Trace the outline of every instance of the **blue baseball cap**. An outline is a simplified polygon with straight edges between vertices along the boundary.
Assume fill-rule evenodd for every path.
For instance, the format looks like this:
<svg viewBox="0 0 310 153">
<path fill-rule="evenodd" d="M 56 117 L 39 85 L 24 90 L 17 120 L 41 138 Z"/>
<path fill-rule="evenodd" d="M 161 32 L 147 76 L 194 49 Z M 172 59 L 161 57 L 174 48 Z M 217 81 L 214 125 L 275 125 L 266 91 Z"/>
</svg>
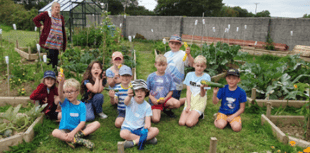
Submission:
<svg viewBox="0 0 310 153">
<path fill-rule="evenodd" d="M 182 41 L 182 39 L 179 35 L 175 34 L 176 35 L 172 35 L 170 38 L 169 43 L 170 41 L 177 42 L 181 43 Z"/>
<path fill-rule="evenodd" d="M 48 78 L 48 77 L 56 79 L 56 76 L 54 71 L 53 71 L 47 70 L 49 71 L 45 71 L 44 74 L 44 78 Z"/>
<path fill-rule="evenodd" d="M 122 77 L 122 75 L 127 75 L 125 74 L 130 75 L 132 76 L 132 73 L 131 68 L 125 65 L 122 65 L 120 69 L 119 68 L 119 73 Z"/>
</svg>

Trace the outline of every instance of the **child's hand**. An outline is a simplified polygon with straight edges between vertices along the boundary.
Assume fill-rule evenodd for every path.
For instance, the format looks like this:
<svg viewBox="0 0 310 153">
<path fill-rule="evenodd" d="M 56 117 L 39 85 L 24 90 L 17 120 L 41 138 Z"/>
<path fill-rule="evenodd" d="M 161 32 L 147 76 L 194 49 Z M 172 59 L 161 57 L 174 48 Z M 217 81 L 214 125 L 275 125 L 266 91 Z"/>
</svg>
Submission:
<svg viewBox="0 0 310 153">
<path fill-rule="evenodd" d="M 129 88 L 127 93 L 128 93 L 129 98 L 130 97 L 133 97 L 134 96 L 133 91 L 131 88 Z"/>
<path fill-rule="evenodd" d="M 187 47 L 186 50 L 186 54 L 189 55 L 190 55 L 190 47 Z"/>
<path fill-rule="evenodd" d="M 74 135 L 71 131 L 69 134 L 68 132 L 67 139 L 67 140 L 72 142 L 74 139 Z"/>
<path fill-rule="evenodd" d="M 144 128 L 147 129 L 148 129 L 152 126 L 150 124 L 146 123 L 145 124 Z"/>
<path fill-rule="evenodd" d="M 118 78 L 120 78 L 118 74 L 117 75 L 115 74 L 113 78 L 113 81 L 116 83 L 120 83 L 120 79 Z"/>
<path fill-rule="evenodd" d="M 114 98 L 115 94 L 115 91 L 114 90 L 110 90 L 109 93 L 109 97 Z"/>
<path fill-rule="evenodd" d="M 185 112 L 188 113 L 189 113 L 190 109 L 190 107 L 186 107 Z"/>
<path fill-rule="evenodd" d="M 106 77 L 105 73 L 106 75 L 106 72 L 104 70 L 102 73 L 102 79 L 105 79 Z"/>
<path fill-rule="evenodd" d="M 62 82 L 63 83 L 65 79 L 65 75 L 63 73 L 59 72 L 58 73 L 57 81 L 58 79 L 59 83 Z"/>
<path fill-rule="evenodd" d="M 228 117 L 227 116 L 227 121 L 230 122 L 234 119 L 234 116 L 232 115 Z"/>
<path fill-rule="evenodd" d="M 200 85 L 201 88 L 210 87 L 207 85 Z"/>
<path fill-rule="evenodd" d="M 47 103 L 48 100 L 47 97 L 43 100 L 43 103 Z"/>
<path fill-rule="evenodd" d="M 57 104 L 58 104 L 60 100 L 59 96 L 56 96 L 55 94 L 54 99 L 54 103 Z"/>
<path fill-rule="evenodd" d="M 213 90 L 213 94 L 217 95 L 217 94 L 219 90 L 219 88 L 218 87 L 214 87 Z"/>
<path fill-rule="evenodd" d="M 164 98 L 160 98 L 156 101 L 161 104 L 165 103 L 165 99 Z"/>
</svg>

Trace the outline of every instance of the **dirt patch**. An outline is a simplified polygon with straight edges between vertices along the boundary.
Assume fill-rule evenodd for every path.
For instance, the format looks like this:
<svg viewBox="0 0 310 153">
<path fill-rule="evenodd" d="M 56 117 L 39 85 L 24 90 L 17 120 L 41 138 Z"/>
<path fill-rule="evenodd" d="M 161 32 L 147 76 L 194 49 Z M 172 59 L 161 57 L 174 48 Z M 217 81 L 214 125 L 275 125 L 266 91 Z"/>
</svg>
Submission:
<svg viewBox="0 0 310 153">
<path fill-rule="evenodd" d="M 290 136 L 305 140 L 304 136 L 304 132 L 305 132 L 303 128 L 303 127 L 298 126 L 286 125 L 287 126 L 279 127 L 283 133 L 284 132 L 286 134 L 288 134 Z"/>
<path fill-rule="evenodd" d="M 35 91 L 35 87 L 33 88 L 34 81 L 28 81 L 30 82 L 22 83 L 23 84 L 19 87 L 15 87 L 13 90 L 11 87 L 10 92 L 10 97 L 14 97 L 19 96 L 21 95 L 18 95 L 18 88 L 24 88 L 26 92 L 24 96 L 30 96 L 33 91 L 34 89 Z M 5 78 L 6 79 L 0 80 L 0 96 L 4 97 L 8 97 L 8 88 L 7 79 Z"/>
</svg>

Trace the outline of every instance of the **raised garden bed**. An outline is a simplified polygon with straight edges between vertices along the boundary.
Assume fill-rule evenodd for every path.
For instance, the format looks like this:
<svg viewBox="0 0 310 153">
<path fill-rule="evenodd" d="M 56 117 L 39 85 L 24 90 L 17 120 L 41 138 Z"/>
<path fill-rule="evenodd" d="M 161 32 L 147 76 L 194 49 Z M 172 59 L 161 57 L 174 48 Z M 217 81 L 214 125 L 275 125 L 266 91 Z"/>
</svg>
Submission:
<svg viewBox="0 0 310 153">
<path fill-rule="evenodd" d="M 17 39 L 16 41 L 16 44 L 15 51 L 19 53 L 22 57 L 28 60 L 34 60 L 38 59 L 38 53 L 34 54 L 31 53 L 30 47 L 26 48 L 19 48 Z M 40 56 L 46 55 L 46 53 L 40 53 Z M 23 51 L 25 50 L 28 50 L 28 52 Z"/>
<path fill-rule="evenodd" d="M 23 142 L 23 139 L 25 142 L 29 142 L 33 140 L 34 136 L 34 126 L 38 123 L 42 123 L 43 121 L 44 116 L 43 114 L 35 120 L 26 131 L 27 132 L 20 133 L 10 137 L 2 139 L 0 139 L 0 152 L 6 151 L 10 149 L 9 146 L 13 146 L 18 145 L 18 144 Z"/>
<path fill-rule="evenodd" d="M 0 97 L 0 107 L 7 105 L 17 106 L 18 104 L 22 104 L 23 106 L 27 106 L 27 105 L 30 100 L 31 102 L 30 97 Z"/>
<path fill-rule="evenodd" d="M 274 137 L 275 136 L 281 142 L 285 144 L 289 144 L 290 141 L 295 141 L 297 146 L 299 146 L 305 148 L 310 147 L 310 142 L 304 140 L 302 136 L 303 130 L 302 126 L 306 123 L 305 122 L 304 116 L 280 116 L 270 115 L 271 109 L 271 103 L 268 103 L 267 107 L 267 111 L 266 115 L 262 114 L 261 117 L 261 123 L 262 125 L 266 123 L 270 125 L 272 129 Z"/>
</svg>

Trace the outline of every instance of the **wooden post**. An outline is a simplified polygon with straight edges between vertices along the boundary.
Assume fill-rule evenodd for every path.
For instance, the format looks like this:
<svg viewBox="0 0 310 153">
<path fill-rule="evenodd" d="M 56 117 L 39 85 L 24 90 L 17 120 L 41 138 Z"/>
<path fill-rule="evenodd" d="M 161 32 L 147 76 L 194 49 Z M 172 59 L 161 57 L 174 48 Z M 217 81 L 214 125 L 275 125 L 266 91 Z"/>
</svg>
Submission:
<svg viewBox="0 0 310 153">
<path fill-rule="evenodd" d="M 136 53 L 135 50 L 133 50 L 134 52 L 134 62 L 136 66 Z M 136 67 L 134 69 L 134 80 L 136 80 L 137 79 L 136 74 Z"/>
<path fill-rule="evenodd" d="M 28 46 L 28 51 L 30 57 L 31 51 L 31 50 L 30 46 Z"/>
<path fill-rule="evenodd" d="M 271 113 L 271 106 L 272 106 L 271 102 L 267 102 L 267 108 L 266 115 L 268 119 L 270 119 Z"/>
<path fill-rule="evenodd" d="M 10 96 L 10 82 L 9 78 L 10 80 L 9 69 L 9 63 L 8 62 L 7 67 L 8 81 L 8 96 Z"/>
<path fill-rule="evenodd" d="M 118 142 L 118 153 L 124 153 L 124 142 Z"/>
<path fill-rule="evenodd" d="M 211 137 L 210 145 L 209 152 L 210 153 L 216 153 L 217 143 L 217 138 L 215 137 Z"/>
<path fill-rule="evenodd" d="M 18 48 L 19 47 L 18 42 L 18 40 L 16 40 L 16 48 Z"/>
<path fill-rule="evenodd" d="M 254 104 L 254 100 L 256 100 L 256 88 L 252 88 L 251 99 L 253 100 L 252 103 L 253 104 Z"/>
</svg>

